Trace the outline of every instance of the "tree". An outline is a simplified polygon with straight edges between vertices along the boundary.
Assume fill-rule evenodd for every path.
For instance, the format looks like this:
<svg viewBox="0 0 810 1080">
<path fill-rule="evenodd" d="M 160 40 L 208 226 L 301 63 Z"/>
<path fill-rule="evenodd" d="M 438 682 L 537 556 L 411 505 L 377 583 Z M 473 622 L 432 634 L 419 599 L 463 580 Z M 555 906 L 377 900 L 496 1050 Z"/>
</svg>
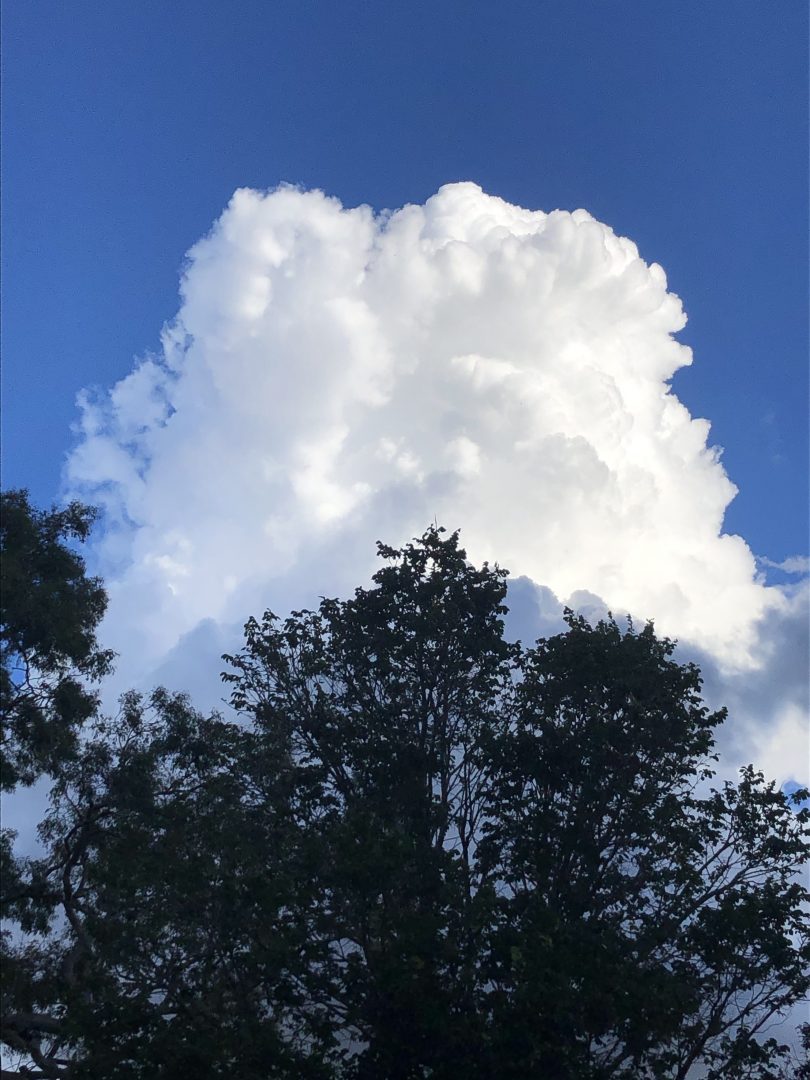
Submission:
<svg viewBox="0 0 810 1080">
<path fill-rule="evenodd" d="M 40 833 L 50 849 L 48 857 L 28 862 L 22 888 L 5 896 L 6 916 L 15 916 L 26 934 L 4 965 L 2 1037 L 21 1068 L 26 1062 L 36 1076 L 75 1080 L 205 1076 L 246 1078 L 320 1077 L 316 1007 L 309 999 L 298 1009 L 297 951 L 308 951 L 304 931 L 281 911 L 295 885 L 287 876 L 299 857 L 285 843 L 287 828 L 252 756 L 249 735 L 233 724 L 196 713 L 182 696 L 156 691 L 148 701 L 129 693 L 116 719 L 96 721 L 77 759 L 64 767 Z"/>
<path fill-rule="evenodd" d="M 568 631 L 525 650 L 503 640 L 505 572 L 469 567 L 456 535 L 445 539 L 434 529 L 400 551 L 379 546 L 389 564 L 349 602 L 324 601 L 318 612 L 248 623 L 246 649 L 233 659 L 234 705 L 248 712 L 288 761 L 292 783 L 316 810 L 324 845 L 322 932 L 341 955 L 332 987 L 366 1050 L 355 1062 L 356 1075 L 430 1076 L 685 1077 L 698 1066 L 710 1077 L 767 1076 L 779 1047 L 756 1038 L 770 1020 L 807 991 L 810 941 L 802 911 L 808 897 L 795 872 L 807 855 L 808 812 L 793 813 L 788 799 L 751 767 L 737 784 L 710 791 L 714 728 L 725 718 L 701 704 L 699 671 L 673 661 L 674 643 L 610 620 L 594 626 L 568 612 Z"/>
<path fill-rule="evenodd" d="M 106 607 L 106 596 L 100 580 L 86 576 L 84 562 L 70 544 L 87 539 L 96 512 L 78 503 L 44 513 L 32 507 L 26 491 L 8 491 L 0 497 L 0 771 L 0 788 L 7 792 L 32 784 L 44 774 L 54 777 L 79 756 L 79 731 L 97 708 L 97 696 L 90 687 L 111 669 L 112 653 L 99 647 L 94 633 Z M 3 961 L 4 999 L 3 1042 L 14 1047 L 20 1034 L 6 1023 L 8 1015 L 20 1015 L 5 994 L 6 983 L 37 980 L 33 965 L 21 962 L 22 953 L 35 954 L 33 938 L 46 932 L 54 911 L 55 897 L 40 863 L 16 858 L 13 851 L 14 834 L 5 828 L 0 835 L 0 864 L 3 899 Z M 8 950 L 13 924 L 24 941 L 22 949 Z M 46 1032 L 54 1018 L 42 1017 Z"/>
<path fill-rule="evenodd" d="M 776 1078 L 786 1054 L 767 1034 L 768 1022 L 807 993 L 810 941 L 802 910 L 810 898 L 795 873 L 807 858 L 808 815 L 750 767 L 736 783 L 712 789 L 713 729 L 724 717 L 704 708 L 697 668 L 674 661 L 674 643 L 610 619 L 595 626 L 569 612 L 567 631 L 528 648 L 504 640 L 505 570 L 470 566 L 457 538 L 434 528 L 400 550 L 379 545 L 385 566 L 348 601 L 323 600 L 318 610 L 248 621 L 244 650 L 226 660 L 238 723 L 197 714 L 183 698 L 159 692 L 148 702 L 129 695 L 115 721 L 101 721 L 60 773 L 43 833 L 50 854 L 24 868 L 7 902 L 27 936 L 12 952 L 2 1038 L 37 1075 L 53 1077 L 316 1077 L 629 1078 Z"/>
<path fill-rule="evenodd" d="M 84 562 L 69 542 L 86 540 L 95 517 L 93 509 L 74 502 L 63 510 L 39 511 L 32 507 L 26 491 L 3 492 L 0 513 L 0 708 L 2 719 L 2 790 L 11 790 L 18 784 L 31 785 L 43 772 L 52 776 L 63 760 L 75 754 L 78 729 L 94 712 L 97 700 L 87 685 L 102 678 L 110 669 L 113 653 L 99 647 L 94 633 L 106 607 L 106 595 L 99 579 L 87 577 Z"/>
<path fill-rule="evenodd" d="M 502 638 L 506 572 L 469 566 L 456 536 L 444 540 L 432 529 L 419 542 L 399 551 L 379 544 L 379 554 L 390 563 L 375 575 L 375 589 L 358 589 L 351 601 L 324 600 L 318 612 L 298 612 L 281 625 L 272 614 L 247 624 L 245 652 L 229 659 L 236 672 L 224 677 L 234 685 L 233 705 L 250 715 L 273 756 L 287 764 L 294 816 L 304 836 L 318 839 L 320 907 L 316 932 L 330 964 L 331 991 L 355 1046 L 365 1047 L 352 1066 L 358 1076 L 412 1077 L 430 1066 L 438 1076 L 476 1068 L 479 1052 L 477 995 L 484 899 L 491 895 L 474 850 L 486 809 L 489 768 L 481 751 L 485 734 L 499 724 L 510 697 L 515 649 Z"/>
<path fill-rule="evenodd" d="M 569 612 L 569 632 L 542 642 L 522 655 L 513 722 L 492 747 L 497 766 L 489 817 L 479 852 L 503 884 L 490 937 L 492 1023 L 500 1059 L 512 1063 L 505 1075 L 709 1078 L 766 1076 L 779 1055 L 776 1043 L 756 1041 L 776 1015 L 807 992 L 810 943 L 804 906 L 809 898 L 795 871 L 807 857 L 807 811 L 792 814 L 785 796 L 749 765 L 737 783 L 710 790 L 713 732 L 725 713 L 709 714 L 701 701 L 698 669 L 672 661 L 673 642 L 656 638 L 652 626 L 623 633 L 612 619 L 593 627 Z"/>
</svg>

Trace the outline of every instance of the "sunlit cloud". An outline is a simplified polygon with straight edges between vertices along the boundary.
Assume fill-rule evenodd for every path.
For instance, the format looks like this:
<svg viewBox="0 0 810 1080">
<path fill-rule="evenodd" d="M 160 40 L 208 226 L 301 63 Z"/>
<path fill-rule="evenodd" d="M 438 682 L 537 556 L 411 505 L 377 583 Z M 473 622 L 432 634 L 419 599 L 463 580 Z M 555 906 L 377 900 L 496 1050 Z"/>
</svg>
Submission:
<svg viewBox="0 0 810 1080">
<path fill-rule="evenodd" d="M 768 684 L 768 629 L 793 619 L 807 598 L 767 584 L 743 538 L 723 533 L 724 512 L 736 491 L 710 441 L 709 422 L 690 416 L 669 382 L 693 357 L 674 337 L 686 322 L 680 299 L 668 291 L 664 269 L 641 258 L 635 245 L 583 211 L 532 212 L 487 195 L 471 182 L 445 186 L 426 203 L 376 215 L 367 206 L 349 209 L 316 190 L 238 191 L 209 234 L 191 249 L 183 272 L 179 313 L 163 333 L 161 354 L 147 358 L 109 392 L 81 394 L 80 438 L 65 471 L 70 490 L 106 507 L 106 530 L 96 553 L 112 595 L 105 635 L 122 655 L 122 678 L 147 679 L 166 671 L 167 657 L 189 656 L 266 606 L 279 610 L 353 588 L 373 571 L 375 539 L 397 543 L 423 531 L 431 520 L 459 529 L 471 559 L 497 561 L 538 585 L 550 605 L 590 603 L 646 620 L 695 649 L 730 687 L 753 677 Z M 802 737 L 801 704 L 795 696 L 771 701 L 768 714 L 744 726 L 746 745 L 761 746 L 773 770 L 791 773 Z"/>
</svg>

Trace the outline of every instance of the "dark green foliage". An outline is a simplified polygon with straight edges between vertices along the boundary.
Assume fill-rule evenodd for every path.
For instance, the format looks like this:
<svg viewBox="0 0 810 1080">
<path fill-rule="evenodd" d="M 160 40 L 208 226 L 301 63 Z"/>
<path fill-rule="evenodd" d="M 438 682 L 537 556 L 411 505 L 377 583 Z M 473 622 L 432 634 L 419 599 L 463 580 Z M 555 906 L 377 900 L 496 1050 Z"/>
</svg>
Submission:
<svg viewBox="0 0 810 1080">
<path fill-rule="evenodd" d="M 95 516 L 91 509 L 74 502 L 63 510 L 40 511 L 31 507 L 26 491 L 3 492 L 0 510 L 0 709 L 2 713 L 2 790 L 10 790 L 20 783 L 30 785 L 43 772 L 53 776 L 63 760 L 75 754 L 77 731 L 95 709 L 96 698 L 86 685 L 101 678 L 109 669 L 113 654 L 98 647 L 94 633 L 106 607 L 106 596 L 100 580 L 86 577 L 84 562 L 70 546 L 70 541 L 86 541 Z"/>
<path fill-rule="evenodd" d="M 724 718 L 702 707 L 698 670 L 672 662 L 673 643 L 657 639 L 651 627 L 623 634 L 613 621 L 592 626 L 570 614 L 568 633 L 540 643 L 522 656 L 513 723 L 493 745 L 498 777 L 479 853 L 506 886 L 492 931 L 493 1027 L 507 1041 L 500 1054 L 515 1061 L 510 1076 L 527 1074 L 594 1077 L 681 1077 L 698 1062 L 707 1077 L 768 1076 L 754 1067 L 761 1052 L 752 1038 L 782 1006 L 807 991 L 810 944 L 801 906 L 808 894 L 794 876 L 797 864 L 807 857 L 807 813 L 792 814 L 785 796 L 749 767 L 738 784 L 708 790 L 712 728 Z"/>
<path fill-rule="evenodd" d="M 332 949 L 333 991 L 358 1041 L 367 1047 L 356 1071 L 361 1076 L 412 1076 L 430 1065 L 435 1075 L 455 1073 L 476 1054 L 476 971 L 481 943 L 476 898 L 482 884 L 474 853 L 488 771 L 479 750 L 484 732 L 498 724 L 498 707 L 510 692 L 514 650 L 503 641 L 504 572 L 469 568 L 455 536 L 445 541 L 434 530 L 402 553 L 380 546 L 380 554 L 392 563 L 376 574 L 374 590 L 358 590 L 351 602 L 324 601 L 318 613 L 296 613 L 282 625 L 271 615 L 248 624 L 246 652 L 233 658 L 234 704 L 254 716 L 257 731 L 288 764 L 292 790 L 301 802 L 301 825 L 321 846 L 321 933 L 324 949 Z"/>
<path fill-rule="evenodd" d="M 293 875 L 300 855 L 289 847 L 289 824 L 265 788 L 264 770 L 252 756 L 248 735 L 233 724 L 197 715 L 183 698 L 158 691 L 148 703 L 130 694 L 116 720 L 96 722 L 77 761 L 66 765 L 53 793 L 52 808 L 40 830 L 51 857 L 29 866 L 29 910 L 37 909 L 36 881 L 47 933 L 29 936 L 4 969 L 4 1037 L 10 1047 L 32 1046 L 34 1037 L 47 1039 L 51 1075 L 74 1078 L 187 1077 L 320 1077 L 317 1011 L 309 985 L 304 1006 L 299 978 L 311 952 L 304 928 L 285 908 L 297 885 Z"/>
<path fill-rule="evenodd" d="M 702 705 L 698 670 L 674 662 L 672 642 L 608 621 L 594 626 L 569 613 L 567 632 L 525 648 L 503 641 L 505 571 L 470 567 L 456 537 L 434 529 L 400 551 L 380 546 L 385 563 L 370 588 L 280 621 L 271 614 L 246 624 L 246 644 L 226 675 L 241 722 L 199 716 L 181 696 L 126 697 L 116 721 L 97 721 L 76 758 L 63 763 L 42 834 L 50 854 L 9 876 L 6 909 L 25 932 L 7 967 L 3 1039 L 42 1076 L 182 1079 L 187 1077 L 442 1078 L 592 1080 L 697 1077 L 766 1080 L 787 1076 L 787 1057 L 768 1034 L 768 1023 L 807 993 L 810 944 L 803 913 L 810 898 L 796 872 L 807 858 L 808 815 L 749 767 L 736 785 L 711 786 L 712 730 L 723 718 Z"/>
</svg>

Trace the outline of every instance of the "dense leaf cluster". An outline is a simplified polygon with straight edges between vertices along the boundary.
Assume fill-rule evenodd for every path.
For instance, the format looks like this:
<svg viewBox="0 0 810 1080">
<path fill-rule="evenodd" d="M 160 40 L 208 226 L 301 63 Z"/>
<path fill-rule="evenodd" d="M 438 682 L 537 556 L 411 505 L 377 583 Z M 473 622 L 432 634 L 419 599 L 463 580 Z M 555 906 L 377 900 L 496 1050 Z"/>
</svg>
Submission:
<svg viewBox="0 0 810 1080">
<path fill-rule="evenodd" d="M 31 784 L 44 772 L 52 775 L 61 761 L 75 751 L 78 728 L 93 714 L 98 701 L 86 684 L 108 673 L 113 653 L 98 646 L 94 633 L 108 603 L 101 581 L 86 576 L 83 560 L 69 542 L 86 540 L 95 517 L 94 510 L 74 502 L 64 509 L 42 512 L 31 507 L 26 491 L 8 491 L 0 496 L 0 704 L 2 711 L 0 778 L 1 790 L 12 791 L 17 784 Z"/>
<path fill-rule="evenodd" d="M 2 1037 L 14 1060 L 41 1077 L 181 1078 L 523 1078 L 773 1078 L 790 1074 L 768 1024 L 807 993 L 810 937 L 803 917 L 809 897 L 797 872 L 807 859 L 808 816 L 751 767 L 735 783 L 712 787 L 713 730 L 724 717 L 702 705 L 698 670 L 673 660 L 673 644 L 652 631 L 569 616 L 567 632 L 526 647 L 504 640 L 505 571 L 469 565 L 456 537 L 433 529 L 400 551 L 379 545 L 384 562 L 371 587 L 280 620 L 271 614 L 247 623 L 244 650 L 226 659 L 236 721 L 196 713 L 185 698 L 158 691 L 148 701 L 129 694 L 115 720 L 94 718 L 79 752 L 64 757 L 41 834 L 48 853 L 40 860 L 14 861 L 4 884 L 6 911 L 19 930 L 7 943 Z"/>
</svg>

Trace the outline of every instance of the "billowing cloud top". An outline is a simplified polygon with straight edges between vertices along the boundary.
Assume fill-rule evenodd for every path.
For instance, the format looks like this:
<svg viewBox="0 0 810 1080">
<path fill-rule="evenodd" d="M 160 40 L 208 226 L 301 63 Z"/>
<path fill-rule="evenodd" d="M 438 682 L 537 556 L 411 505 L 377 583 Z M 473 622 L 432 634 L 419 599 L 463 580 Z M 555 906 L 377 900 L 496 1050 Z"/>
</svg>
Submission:
<svg viewBox="0 0 810 1080">
<path fill-rule="evenodd" d="M 109 510 L 102 568 L 110 583 L 112 644 L 153 666 L 203 619 L 226 625 L 266 606 L 298 605 L 307 594 L 339 591 L 361 582 L 374 565 L 374 539 L 396 543 L 420 532 L 433 519 L 461 532 L 471 558 L 496 560 L 566 599 L 585 590 L 616 610 L 654 618 L 660 631 L 689 640 L 728 673 L 751 671 L 764 663 L 760 628 L 795 604 L 786 591 L 764 585 L 745 541 L 722 533 L 723 512 L 736 492 L 708 440 L 709 424 L 693 418 L 670 390 L 669 380 L 692 356 L 673 336 L 686 320 L 660 266 L 643 262 L 635 245 L 583 211 L 527 211 L 484 193 L 474 183 L 447 185 L 425 203 L 376 215 L 367 207 L 348 209 L 319 191 L 239 189 L 209 235 L 192 248 L 182 277 L 180 312 L 163 334 L 163 356 L 145 359 L 107 395 L 82 395 L 81 441 L 68 461 L 68 485 Z"/>
</svg>

